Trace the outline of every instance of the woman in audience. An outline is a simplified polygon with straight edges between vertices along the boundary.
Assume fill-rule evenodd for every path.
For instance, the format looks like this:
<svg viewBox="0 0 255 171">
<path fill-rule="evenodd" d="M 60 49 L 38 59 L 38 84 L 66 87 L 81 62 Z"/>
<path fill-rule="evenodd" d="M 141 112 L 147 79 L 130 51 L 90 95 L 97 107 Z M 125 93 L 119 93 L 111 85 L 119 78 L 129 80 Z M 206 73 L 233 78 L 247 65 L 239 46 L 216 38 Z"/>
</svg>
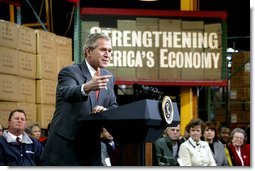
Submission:
<svg viewBox="0 0 255 171">
<path fill-rule="evenodd" d="M 180 147 L 179 154 L 178 152 L 179 157 L 178 162 L 181 166 L 216 166 L 215 160 L 214 159 L 210 148 L 207 142 L 200 139 L 203 133 L 204 129 L 204 123 L 202 120 L 198 119 L 192 119 L 188 124 L 186 127 L 187 131 L 189 134 L 189 139 L 181 144 Z"/>
<path fill-rule="evenodd" d="M 224 145 L 220 143 L 217 141 L 216 132 L 216 128 L 214 123 L 210 122 L 206 122 L 205 125 L 205 130 L 203 136 L 204 140 L 208 142 L 210 148 L 213 154 L 213 156 L 218 167 L 219 166 L 228 166 L 228 164 L 226 156 L 224 149 Z"/>
<path fill-rule="evenodd" d="M 247 148 L 245 142 L 246 144 L 247 136 L 244 130 L 240 128 L 235 128 L 231 133 L 232 143 L 228 145 L 229 150 L 233 166 L 250 166 L 250 152 Z"/>
</svg>

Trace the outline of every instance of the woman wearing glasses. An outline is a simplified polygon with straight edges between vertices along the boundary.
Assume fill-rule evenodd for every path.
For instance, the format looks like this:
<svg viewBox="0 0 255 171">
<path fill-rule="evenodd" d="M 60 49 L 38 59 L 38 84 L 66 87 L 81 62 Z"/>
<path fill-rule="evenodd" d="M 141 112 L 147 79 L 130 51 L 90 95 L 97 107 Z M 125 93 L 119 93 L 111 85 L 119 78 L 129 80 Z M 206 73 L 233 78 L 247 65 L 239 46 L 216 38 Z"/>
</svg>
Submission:
<svg viewBox="0 0 255 171">
<path fill-rule="evenodd" d="M 233 166 L 250 166 L 250 152 L 248 148 L 246 148 L 246 144 L 247 136 L 244 130 L 240 128 L 236 128 L 231 132 L 231 136 L 232 140 L 231 141 L 232 143 L 228 145 L 229 150 Z"/>
</svg>

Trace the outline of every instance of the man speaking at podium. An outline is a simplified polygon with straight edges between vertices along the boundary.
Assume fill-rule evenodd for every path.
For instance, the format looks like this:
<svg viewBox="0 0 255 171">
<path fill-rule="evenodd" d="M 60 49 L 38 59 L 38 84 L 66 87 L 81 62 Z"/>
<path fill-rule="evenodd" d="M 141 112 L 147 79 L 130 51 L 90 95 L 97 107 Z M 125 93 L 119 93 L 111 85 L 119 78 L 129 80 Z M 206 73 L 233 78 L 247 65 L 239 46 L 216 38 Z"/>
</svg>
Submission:
<svg viewBox="0 0 255 171">
<path fill-rule="evenodd" d="M 101 33 L 94 33 L 89 35 L 83 48 L 85 59 L 81 63 L 68 66 L 64 68 L 59 72 L 56 96 L 56 107 L 51 124 L 50 132 L 47 143 L 41 158 L 47 160 L 49 165 L 54 166 L 98 166 L 102 165 L 101 161 L 100 128 L 96 127 L 92 129 L 79 122 L 80 115 L 92 115 L 105 110 L 118 107 L 114 90 L 114 78 L 112 73 L 104 68 L 108 66 L 112 52 L 112 48 L 110 38 Z"/>
</svg>

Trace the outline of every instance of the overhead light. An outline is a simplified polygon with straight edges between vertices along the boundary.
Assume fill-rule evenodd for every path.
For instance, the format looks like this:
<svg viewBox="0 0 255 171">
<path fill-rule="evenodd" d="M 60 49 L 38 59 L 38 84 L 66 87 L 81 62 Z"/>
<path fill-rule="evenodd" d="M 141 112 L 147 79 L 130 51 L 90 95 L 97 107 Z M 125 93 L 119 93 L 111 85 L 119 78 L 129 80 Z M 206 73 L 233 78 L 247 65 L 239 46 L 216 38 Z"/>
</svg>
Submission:
<svg viewBox="0 0 255 171">
<path fill-rule="evenodd" d="M 227 53 L 232 53 L 237 52 L 239 51 L 232 48 L 228 48 L 227 51 Z"/>
</svg>

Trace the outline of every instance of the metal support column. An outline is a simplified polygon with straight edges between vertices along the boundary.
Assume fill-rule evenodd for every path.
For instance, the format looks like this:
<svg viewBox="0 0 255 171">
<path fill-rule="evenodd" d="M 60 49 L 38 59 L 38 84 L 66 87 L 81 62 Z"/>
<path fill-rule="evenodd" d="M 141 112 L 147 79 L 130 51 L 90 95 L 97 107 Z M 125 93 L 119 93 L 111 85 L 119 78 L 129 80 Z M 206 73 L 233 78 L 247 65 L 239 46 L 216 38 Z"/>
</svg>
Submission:
<svg viewBox="0 0 255 171">
<path fill-rule="evenodd" d="M 79 0 L 75 9 L 74 26 L 74 61 L 75 63 L 79 63 L 80 62 L 82 58 L 81 41 L 81 27 L 80 10 L 80 3 Z"/>
<path fill-rule="evenodd" d="M 193 92 L 192 87 L 182 87 L 181 90 L 181 100 L 180 119 L 181 135 L 185 135 L 184 134 L 185 127 L 189 121 L 193 118 L 197 117 L 197 94 Z M 184 11 L 197 11 L 198 9 L 198 0 L 181 0 L 181 10 Z"/>
<path fill-rule="evenodd" d="M 181 134 L 184 135 L 185 126 L 186 126 L 191 119 L 197 117 L 197 97 L 196 93 L 193 92 L 192 87 L 181 87 L 181 113 L 180 117 L 181 121 L 180 120 L 181 128 Z"/>
</svg>

